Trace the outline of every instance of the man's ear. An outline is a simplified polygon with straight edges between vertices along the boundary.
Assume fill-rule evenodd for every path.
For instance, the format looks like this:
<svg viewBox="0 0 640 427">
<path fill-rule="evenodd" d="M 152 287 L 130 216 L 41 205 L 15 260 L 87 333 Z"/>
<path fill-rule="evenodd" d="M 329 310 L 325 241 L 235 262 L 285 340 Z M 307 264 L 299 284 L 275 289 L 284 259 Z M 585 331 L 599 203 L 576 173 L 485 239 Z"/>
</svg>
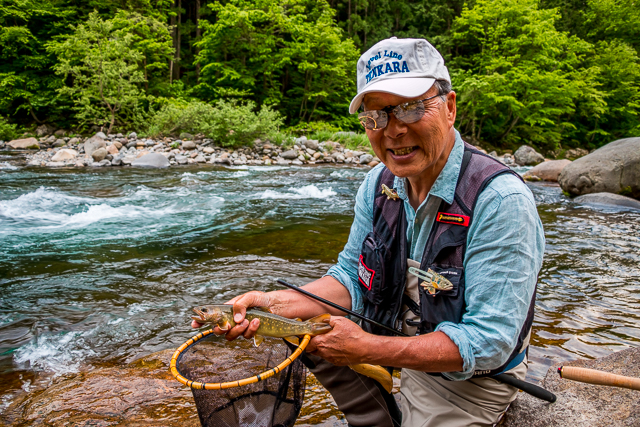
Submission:
<svg viewBox="0 0 640 427">
<path fill-rule="evenodd" d="M 453 90 L 446 95 L 447 117 L 448 124 L 450 128 L 453 127 L 456 119 L 457 110 L 456 103 L 456 94 Z"/>
</svg>

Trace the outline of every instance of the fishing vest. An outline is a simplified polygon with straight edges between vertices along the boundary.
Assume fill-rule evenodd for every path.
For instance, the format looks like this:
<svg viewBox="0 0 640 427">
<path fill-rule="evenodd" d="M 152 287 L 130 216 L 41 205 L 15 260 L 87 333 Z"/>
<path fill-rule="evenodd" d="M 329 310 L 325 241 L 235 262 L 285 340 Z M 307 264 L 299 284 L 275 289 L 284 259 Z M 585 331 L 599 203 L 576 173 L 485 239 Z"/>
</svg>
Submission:
<svg viewBox="0 0 640 427">
<path fill-rule="evenodd" d="M 432 295 L 420 285 L 420 306 L 404 295 L 409 247 L 407 240 L 407 223 L 403 201 L 398 198 L 394 199 L 381 192 L 376 192 L 373 209 L 373 230 L 364 239 L 358 266 L 358 279 L 364 293 L 364 316 L 400 331 L 399 316 L 403 302 L 421 319 L 417 324 L 412 322 L 409 326 L 417 326 L 418 334 L 432 333 L 438 324 L 447 321 L 460 324 L 466 306 L 464 298 L 465 280 L 463 265 L 469 228 L 473 221 L 474 208 L 479 195 L 496 176 L 509 172 L 522 180 L 519 175 L 498 161 L 464 143 L 464 154 L 452 205 L 442 201 L 426 244 L 420 266 L 423 271 L 432 270 L 448 279 L 454 285 L 450 291 L 439 291 Z M 475 376 L 488 376 L 503 372 L 516 357 L 523 358 L 523 354 L 519 354 L 533 321 L 535 290 L 525 323 L 519 335 L 516 347 L 505 364 L 490 371 L 476 371 Z M 385 167 L 379 176 L 375 189 L 380 189 L 382 184 L 393 189 L 395 176 Z M 365 331 L 379 335 L 392 335 L 392 333 L 367 323 L 362 326 Z"/>
</svg>

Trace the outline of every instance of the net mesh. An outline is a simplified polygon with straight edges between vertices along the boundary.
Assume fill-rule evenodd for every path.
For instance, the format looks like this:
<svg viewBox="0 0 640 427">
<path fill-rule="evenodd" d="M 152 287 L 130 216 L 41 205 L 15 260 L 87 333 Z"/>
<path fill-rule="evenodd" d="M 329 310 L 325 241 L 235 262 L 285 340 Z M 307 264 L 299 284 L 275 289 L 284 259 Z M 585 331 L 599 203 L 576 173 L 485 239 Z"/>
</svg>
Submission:
<svg viewBox="0 0 640 427">
<path fill-rule="evenodd" d="M 205 390 L 191 389 L 201 423 L 204 427 L 233 426 L 269 427 L 293 426 L 302 406 L 305 389 L 305 366 L 297 359 L 282 371 L 268 379 L 244 386 L 221 390 Z M 180 374 L 192 381 L 212 383 L 226 382 L 250 377 L 274 367 L 286 359 L 293 352 L 282 340 L 268 339 L 257 349 L 249 340 L 236 340 L 230 343 L 223 338 L 211 334 L 187 347 L 177 360 L 177 368 Z"/>
</svg>

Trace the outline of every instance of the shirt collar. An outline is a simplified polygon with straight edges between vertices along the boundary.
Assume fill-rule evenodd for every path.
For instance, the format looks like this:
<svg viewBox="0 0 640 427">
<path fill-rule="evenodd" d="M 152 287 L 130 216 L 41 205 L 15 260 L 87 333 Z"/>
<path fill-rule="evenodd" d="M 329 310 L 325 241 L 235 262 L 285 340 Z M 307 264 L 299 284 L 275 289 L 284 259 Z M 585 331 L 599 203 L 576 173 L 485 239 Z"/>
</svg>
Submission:
<svg viewBox="0 0 640 427">
<path fill-rule="evenodd" d="M 449 204 L 453 204 L 456 186 L 462 163 L 464 151 L 464 144 L 458 131 L 454 129 L 455 135 L 455 142 L 452 150 L 443 169 L 437 178 L 429 192 L 429 196 L 436 196 L 443 200 Z M 406 192 L 406 178 L 395 177 L 394 183 L 394 187 L 401 199 L 408 200 L 408 196 Z"/>
</svg>

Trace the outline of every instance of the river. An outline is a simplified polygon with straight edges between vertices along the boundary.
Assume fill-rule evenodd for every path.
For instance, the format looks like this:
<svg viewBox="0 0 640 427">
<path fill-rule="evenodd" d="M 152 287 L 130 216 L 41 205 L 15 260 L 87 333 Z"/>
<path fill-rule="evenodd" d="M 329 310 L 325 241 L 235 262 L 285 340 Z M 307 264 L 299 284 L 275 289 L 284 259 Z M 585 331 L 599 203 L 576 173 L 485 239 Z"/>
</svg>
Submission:
<svg viewBox="0 0 640 427">
<path fill-rule="evenodd" d="M 183 167 L 160 170 L 125 168 L 51 169 L 22 167 L 22 155 L 0 151 L 0 385 L 0 413 L 19 393 L 45 387 L 50 378 L 107 364 L 122 364 L 152 352 L 177 347 L 194 333 L 189 324 L 193 305 L 223 301 L 243 291 L 279 289 L 274 280 L 281 278 L 300 285 L 320 276 L 334 263 L 347 238 L 353 215 L 354 196 L 368 169 L 351 167 Z M 529 380 L 540 380 L 551 364 L 567 359 L 600 357 L 637 344 L 640 339 L 637 323 L 640 318 L 640 213 L 618 209 L 592 208 L 572 203 L 556 185 L 530 184 L 546 233 L 545 261 L 540 273 L 530 360 Z"/>
</svg>

